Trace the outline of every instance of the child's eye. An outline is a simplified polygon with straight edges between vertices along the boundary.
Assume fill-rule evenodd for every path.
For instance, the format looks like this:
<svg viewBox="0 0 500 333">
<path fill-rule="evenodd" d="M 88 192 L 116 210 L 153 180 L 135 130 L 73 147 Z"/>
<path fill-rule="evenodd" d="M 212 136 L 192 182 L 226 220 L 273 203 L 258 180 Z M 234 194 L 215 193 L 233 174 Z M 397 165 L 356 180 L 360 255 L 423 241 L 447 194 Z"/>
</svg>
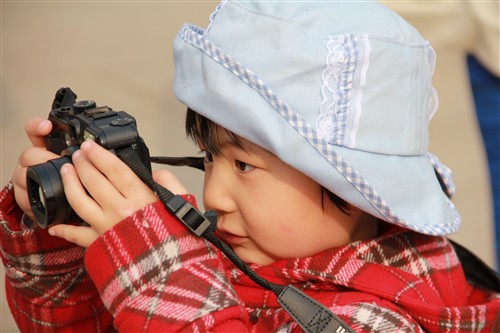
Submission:
<svg viewBox="0 0 500 333">
<path fill-rule="evenodd" d="M 237 169 L 241 172 L 248 172 L 254 169 L 254 166 L 251 165 L 241 161 L 237 160 L 235 160 L 235 165 Z"/>
</svg>

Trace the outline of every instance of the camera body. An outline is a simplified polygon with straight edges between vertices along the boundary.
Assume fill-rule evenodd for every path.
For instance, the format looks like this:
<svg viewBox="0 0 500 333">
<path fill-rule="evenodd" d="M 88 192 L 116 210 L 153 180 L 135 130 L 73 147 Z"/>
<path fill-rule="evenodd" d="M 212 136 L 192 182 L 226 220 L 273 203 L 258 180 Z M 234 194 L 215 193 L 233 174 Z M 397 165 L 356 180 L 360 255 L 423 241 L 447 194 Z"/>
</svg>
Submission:
<svg viewBox="0 0 500 333">
<path fill-rule="evenodd" d="M 47 149 L 61 157 L 27 168 L 27 190 L 32 210 L 40 227 L 46 228 L 50 225 L 67 222 L 76 216 L 66 199 L 60 173 L 60 169 L 64 163 L 71 163 L 71 156 L 85 140 L 92 140 L 108 150 L 116 154 L 123 149 L 133 149 L 147 169 L 151 172 L 151 165 L 149 151 L 143 140 L 139 135 L 135 118 L 123 111 L 114 111 L 108 106 L 97 107 L 95 102 L 90 100 L 76 101 L 77 95 L 69 88 L 61 88 L 56 93 L 48 119 L 52 122 L 53 128 L 50 134 L 46 138 Z"/>
</svg>

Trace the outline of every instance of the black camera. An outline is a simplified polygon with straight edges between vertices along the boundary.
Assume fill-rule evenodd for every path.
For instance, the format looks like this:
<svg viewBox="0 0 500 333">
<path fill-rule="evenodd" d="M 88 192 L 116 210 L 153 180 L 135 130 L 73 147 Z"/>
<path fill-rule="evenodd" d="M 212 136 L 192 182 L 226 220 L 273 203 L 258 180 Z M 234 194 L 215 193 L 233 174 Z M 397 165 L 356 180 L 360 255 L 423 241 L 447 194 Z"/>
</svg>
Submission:
<svg viewBox="0 0 500 333">
<path fill-rule="evenodd" d="M 77 95 L 69 88 L 61 88 L 56 93 L 48 119 L 52 122 L 53 128 L 50 134 L 46 138 L 47 149 L 61 157 L 27 168 L 27 191 L 32 210 L 40 227 L 45 228 L 53 224 L 64 223 L 77 217 L 66 198 L 60 173 L 60 169 L 64 163 L 71 163 L 71 156 L 85 140 L 92 140 L 108 150 L 116 154 L 122 149 L 133 149 L 147 169 L 151 172 L 151 165 L 149 151 L 143 140 L 139 135 L 135 118 L 123 111 L 114 111 L 108 106 L 97 107 L 95 102 L 90 100 L 76 101 Z"/>
</svg>

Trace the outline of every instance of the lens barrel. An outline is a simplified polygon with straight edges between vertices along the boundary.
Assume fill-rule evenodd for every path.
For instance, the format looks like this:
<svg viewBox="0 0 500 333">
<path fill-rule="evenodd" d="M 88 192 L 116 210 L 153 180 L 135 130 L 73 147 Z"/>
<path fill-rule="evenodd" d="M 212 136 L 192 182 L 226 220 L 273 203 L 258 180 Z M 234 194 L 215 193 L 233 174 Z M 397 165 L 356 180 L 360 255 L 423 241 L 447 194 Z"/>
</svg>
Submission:
<svg viewBox="0 0 500 333">
<path fill-rule="evenodd" d="M 60 223 L 67 222 L 73 213 L 72 209 L 68 203 L 65 195 L 62 180 L 60 174 L 61 166 L 67 163 L 71 163 L 71 157 L 65 156 L 59 158 L 48 161 L 44 163 L 29 167 L 27 170 L 27 191 L 32 210 L 38 223 L 41 228 L 46 228 L 51 225 Z"/>
</svg>

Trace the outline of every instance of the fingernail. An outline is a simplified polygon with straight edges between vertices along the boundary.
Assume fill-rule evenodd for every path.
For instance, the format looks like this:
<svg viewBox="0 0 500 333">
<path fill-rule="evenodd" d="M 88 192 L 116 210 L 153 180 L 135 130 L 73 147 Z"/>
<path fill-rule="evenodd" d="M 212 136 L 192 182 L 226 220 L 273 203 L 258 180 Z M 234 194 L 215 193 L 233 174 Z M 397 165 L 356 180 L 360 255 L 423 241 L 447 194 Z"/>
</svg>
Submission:
<svg viewBox="0 0 500 333">
<path fill-rule="evenodd" d="M 60 171 L 61 175 L 63 175 L 67 174 L 69 170 L 69 166 L 66 164 L 65 164 L 61 167 Z"/>
<path fill-rule="evenodd" d="M 49 120 L 43 120 L 43 121 L 39 123 L 38 129 L 41 131 L 42 131 L 47 127 L 50 122 Z"/>
<path fill-rule="evenodd" d="M 86 140 L 81 144 L 80 149 L 86 150 L 90 149 L 91 145 L 92 145 L 92 141 Z"/>
<path fill-rule="evenodd" d="M 57 236 L 57 235 L 56 231 L 51 228 L 48 230 L 49 235 L 53 236 Z"/>
</svg>

